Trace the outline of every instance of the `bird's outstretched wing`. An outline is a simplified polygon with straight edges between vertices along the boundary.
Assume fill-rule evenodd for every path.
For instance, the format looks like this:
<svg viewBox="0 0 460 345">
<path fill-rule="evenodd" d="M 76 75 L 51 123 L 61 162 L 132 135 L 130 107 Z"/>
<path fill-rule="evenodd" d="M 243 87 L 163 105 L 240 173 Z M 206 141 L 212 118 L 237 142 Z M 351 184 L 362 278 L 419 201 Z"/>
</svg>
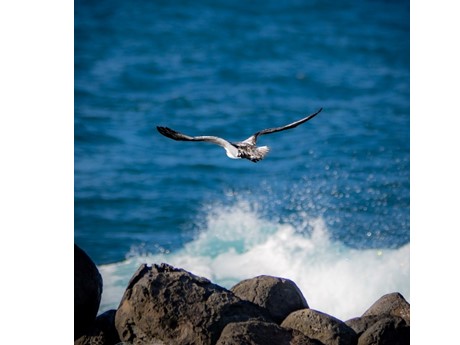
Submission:
<svg viewBox="0 0 460 345">
<path fill-rule="evenodd" d="M 277 132 L 282 131 L 289 129 L 295 128 L 296 127 L 303 123 L 307 122 L 308 121 L 314 117 L 322 111 L 321 107 L 318 111 L 306 117 L 294 122 L 284 126 L 273 128 L 265 129 L 257 132 L 243 142 L 251 143 L 249 144 L 255 145 L 257 140 L 258 136 Z"/>
<path fill-rule="evenodd" d="M 219 137 L 213 136 L 189 136 L 166 127 L 157 126 L 158 132 L 167 137 L 174 140 L 179 141 L 201 141 L 213 143 L 218 145 L 224 148 L 229 156 L 229 157 L 234 158 L 238 158 L 238 149 L 234 146 L 228 141 Z"/>
</svg>

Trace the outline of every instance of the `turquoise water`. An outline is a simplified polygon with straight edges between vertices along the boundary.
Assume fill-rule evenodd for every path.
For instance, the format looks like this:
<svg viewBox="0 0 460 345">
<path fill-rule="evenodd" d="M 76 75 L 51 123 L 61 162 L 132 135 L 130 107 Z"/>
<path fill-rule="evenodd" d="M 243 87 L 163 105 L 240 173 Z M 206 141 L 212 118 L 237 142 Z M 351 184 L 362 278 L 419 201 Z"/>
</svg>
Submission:
<svg viewBox="0 0 460 345">
<path fill-rule="evenodd" d="M 400 291 L 409 300 L 409 190 L 409 1 L 282 1 L 235 2 L 231 1 L 134 1 L 75 1 L 75 241 L 93 258 L 104 276 L 103 310 L 117 305 L 125 285 L 140 263 L 164 261 L 183 267 L 228 287 L 242 279 L 262 273 L 289 277 L 299 284 L 310 306 L 342 317 L 358 315 L 385 292 Z M 259 144 L 272 147 L 267 157 L 259 163 L 228 159 L 223 148 L 205 143 L 175 142 L 158 134 L 154 126 L 164 125 L 191 135 L 217 135 L 233 141 L 243 140 L 260 129 L 284 125 L 322 108 L 323 112 L 309 122 L 292 130 L 260 137 Z"/>
</svg>

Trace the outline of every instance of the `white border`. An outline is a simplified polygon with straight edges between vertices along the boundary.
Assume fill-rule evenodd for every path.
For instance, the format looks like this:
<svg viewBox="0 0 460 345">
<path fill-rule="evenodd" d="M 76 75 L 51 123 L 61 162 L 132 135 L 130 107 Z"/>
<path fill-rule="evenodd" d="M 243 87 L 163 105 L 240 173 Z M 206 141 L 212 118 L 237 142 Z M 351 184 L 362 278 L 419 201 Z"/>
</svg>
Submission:
<svg viewBox="0 0 460 345">
<path fill-rule="evenodd" d="M 0 182 L 1 221 L 0 259 L 3 279 L 1 285 L 3 323 L 2 341 L 6 343 L 30 343 L 63 344 L 73 342 L 73 42 L 73 1 L 52 1 L 0 2 L 0 149 L 1 172 Z"/>
</svg>

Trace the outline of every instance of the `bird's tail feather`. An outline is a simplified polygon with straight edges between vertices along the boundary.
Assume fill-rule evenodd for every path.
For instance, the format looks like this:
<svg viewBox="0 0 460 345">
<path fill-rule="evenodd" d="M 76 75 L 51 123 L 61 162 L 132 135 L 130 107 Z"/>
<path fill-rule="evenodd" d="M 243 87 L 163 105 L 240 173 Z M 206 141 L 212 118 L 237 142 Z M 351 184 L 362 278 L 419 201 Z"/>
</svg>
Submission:
<svg viewBox="0 0 460 345">
<path fill-rule="evenodd" d="M 267 146 L 260 146 L 262 147 L 258 147 L 257 150 L 261 157 L 260 159 L 263 159 L 266 154 L 270 151 L 270 148 Z"/>
</svg>

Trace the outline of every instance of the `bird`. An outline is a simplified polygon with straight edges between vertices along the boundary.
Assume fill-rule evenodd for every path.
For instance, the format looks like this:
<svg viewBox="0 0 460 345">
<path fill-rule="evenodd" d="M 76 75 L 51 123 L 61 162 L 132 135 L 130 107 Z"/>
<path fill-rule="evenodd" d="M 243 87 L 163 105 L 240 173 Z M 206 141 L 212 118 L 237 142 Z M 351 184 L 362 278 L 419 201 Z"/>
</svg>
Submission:
<svg viewBox="0 0 460 345">
<path fill-rule="evenodd" d="M 225 139 L 215 136 L 190 136 L 171 129 L 167 127 L 157 126 L 158 132 L 171 139 L 178 141 L 202 141 L 216 144 L 224 148 L 228 157 L 232 159 L 247 159 L 255 163 L 263 159 L 271 149 L 267 146 L 256 146 L 257 140 L 259 136 L 278 132 L 294 128 L 310 120 L 322 111 L 322 107 L 318 111 L 301 119 L 287 125 L 279 127 L 265 129 L 258 131 L 245 140 L 240 142 L 231 142 Z"/>
</svg>

